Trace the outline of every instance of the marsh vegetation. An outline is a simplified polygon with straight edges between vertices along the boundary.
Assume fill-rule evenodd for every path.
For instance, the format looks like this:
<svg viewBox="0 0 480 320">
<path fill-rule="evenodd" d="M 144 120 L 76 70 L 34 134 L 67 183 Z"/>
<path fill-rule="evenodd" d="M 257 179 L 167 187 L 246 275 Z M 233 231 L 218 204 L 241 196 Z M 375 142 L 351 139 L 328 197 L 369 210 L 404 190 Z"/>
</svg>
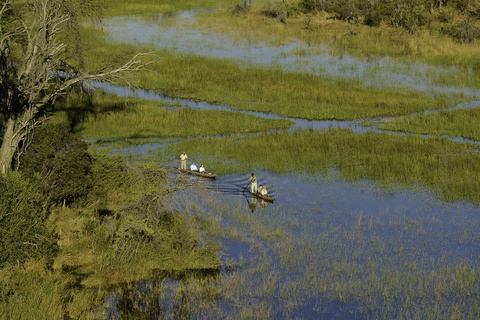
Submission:
<svg viewBox="0 0 480 320">
<path fill-rule="evenodd" d="M 125 318 L 326 319 L 476 319 L 480 313 L 479 219 L 480 179 L 477 125 L 478 47 L 475 32 L 465 42 L 461 32 L 463 18 L 474 19 L 478 10 L 474 4 L 461 9 L 460 2 L 432 2 L 428 11 L 423 1 L 411 1 L 397 8 L 392 1 L 383 6 L 366 7 L 364 1 L 348 0 L 335 7 L 328 1 L 261 3 L 188 2 L 105 1 L 108 16 L 102 29 L 86 24 L 80 29 L 90 48 L 84 64 L 94 70 L 104 62 L 139 50 L 151 52 L 162 58 L 146 72 L 132 75 L 127 79 L 153 95 L 148 100 L 135 96 L 136 91 L 121 87 L 118 96 L 87 84 L 77 92 L 59 100 L 47 111 L 53 115 L 17 164 L 19 172 L 0 179 L 1 210 L 0 228 L 16 236 L 19 247 L 4 245 L 0 286 L 0 318 L 99 319 Z M 187 150 L 189 162 L 204 163 L 208 171 L 218 173 L 215 181 L 177 173 L 178 155 Z M 251 171 L 276 199 L 273 203 L 263 203 L 243 191 Z M 295 120 L 343 120 L 361 129 L 309 128 L 293 129 Z M 175 13 L 202 5 L 216 10 Z M 212 108 L 190 108 L 189 100 L 203 103 Z M 442 17 L 454 17 L 446 22 L 450 29 L 440 32 Z M 458 142 L 442 135 L 467 137 L 471 142 Z M 391 15 L 393 9 L 402 9 L 404 19 Z M 21 231 L 34 216 L 35 228 Z M 475 22 L 462 27 L 476 31 Z M 6 219 L 13 211 L 17 220 Z M 344 15 L 348 6 L 354 16 Z"/>
</svg>

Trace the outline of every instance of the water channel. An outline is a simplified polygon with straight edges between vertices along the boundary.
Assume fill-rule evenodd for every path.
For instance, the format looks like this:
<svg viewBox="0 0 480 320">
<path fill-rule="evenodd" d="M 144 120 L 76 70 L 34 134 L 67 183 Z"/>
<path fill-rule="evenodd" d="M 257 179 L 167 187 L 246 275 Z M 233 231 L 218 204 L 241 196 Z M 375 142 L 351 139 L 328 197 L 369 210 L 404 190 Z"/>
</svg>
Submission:
<svg viewBox="0 0 480 320">
<path fill-rule="evenodd" d="M 403 297 L 408 282 L 395 278 L 414 268 L 423 282 L 422 274 L 440 273 L 450 265 L 462 264 L 478 268 L 480 247 L 479 205 L 459 201 L 447 203 L 428 190 L 420 187 L 385 189 L 376 180 L 344 181 L 333 169 L 314 175 L 305 173 L 279 174 L 258 170 L 255 174 L 275 198 L 274 203 L 264 203 L 250 196 L 244 189 L 249 173 L 220 175 L 215 180 L 187 177 L 198 187 L 185 191 L 185 198 L 197 204 L 177 203 L 186 214 L 207 220 L 215 220 L 221 231 L 214 237 L 224 245 L 224 268 L 212 278 L 210 286 L 222 293 L 212 296 L 190 290 L 183 280 L 160 279 L 143 282 L 132 287 L 115 289 L 102 307 L 107 318 L 123 318 L 131 313 L 125 305 L 139 304 L 138 313 L 147 318 L 196 318 L 349 319 L 387 318 L 401 316 L 414 317 L 421 308 L 428 310 L 438 303 L 434 299 L 421 294 Z M 152 43 L 161 48 L 192 54 L 233 59 L 246 66 L 260 65 L 266 68 L 280 68 L 285 71 L 309 72 L 327 77 L 359 80 L 367 86 L 384 86 L 414 88 L 430 95 L 439 91 L 460 92 L 475 97 L 473 102 L 452 107 L 459 108 L 479 107 L 477 92 L 459 85 L 439 86 L 432 79 L 460 72 L 454 68 L 399 64 L 387 59 L 360 59 L 349 56 L 331 56 L 327 47 L 311 48 L 299 41 L 278 47 L 264 43 L 233 42 L 226 36 L 205 33 L 190 26 L 195 16 L 191 11 L 172 17 L 143 21 L 133 17 L 109 19 L 104 26 L 112 41 Z M 225 106 L 214 106 L 206 103 L 163 97 L 160 93 L 114 87 L 102 87 L 107 91 L 123 96 L 130 95 L 179 103 L 186 107 L 234 111 Z M 290 130 L 305 129 L 351 128 L 354 132 L 377 131 L 353 121 L 310 121 L 291 118 L 294 124 Z M 134 146 L 116 151 L 125 154 L 147 154 L 149 150 L 161 148 L 161 143 Z M 399 287 L 399 295 L 390 301 L 382 294 L 390 284 L 389 278 Z M 180 286 L 184 289 L 180 299 L 176 293 Z M 278 117 L 254 112 L 249 112 L 257 116 Z M 294 53 L 301 50 L 310 52 L 301 56 Z M 410 298 L 416 298 L 416 302 L 405 303 Z M 468 72 L 464 76 L 468 83 Z"/>
</svg>

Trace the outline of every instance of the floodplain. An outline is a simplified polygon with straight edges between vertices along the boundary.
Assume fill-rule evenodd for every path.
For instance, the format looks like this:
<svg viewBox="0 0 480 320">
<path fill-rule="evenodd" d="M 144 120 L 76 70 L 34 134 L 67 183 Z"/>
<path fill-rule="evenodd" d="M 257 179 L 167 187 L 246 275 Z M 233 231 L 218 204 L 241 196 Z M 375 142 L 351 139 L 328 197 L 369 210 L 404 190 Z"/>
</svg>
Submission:
<svg viewBox="0 0 480 320">
<path fill-rule="evenodd" d="M 198 221 L 207 234 L 223 244 L 222 272 L 207 276 L 195 274 L 173 280 L 152 279 L 118 288 L 112 292 L 109 306 L 103 306 L 108 314 L 153 313 L 166 317 L 250 319 L 254 318 L 349 319 L 401 319 L 476 318 L 480 311 L 476 297 L 479 293 L 478 237 L 480 187 L 478 173 L 478 146 L 473 135 L 466 135 L 469 126 L 441 133 L 422 130 L 418 122 L 399 130 L 387 125 L 406 117 L 437 117 L 477 103 L 476 79 L 468 69 L 423 63 L 414 64 L 389 58 L 362 58 L 344 54 L 338 57 L 327 49 L 289 41 L 279 43 L 263 42 L 253 36 L 247 44 L 238 38 L 230 42 L 223 32 L 211 34 L 196 22 L 194 12 L 154 20 L 124 17 L 111 20 L 106 28 L 113 45 L 135 42 L 140 46 L 148 43 L 162 54 L 161 69 L 165 72 L 155 80 L 140 79 L 142 88 L 154 93 L 145 98 L 150 101 L 174 101 L 176 108 L 215 112 L 243 110 L 261 119 L 284 119 L 292 121 L 290 129 L 254 130 L 249 133 L 192 135 L 169 140 L 153 139 L 147 142 L 119 139 L 107 142 L 97 141 L 96 146 L 135 161 L 147 162 L 154 161 L 166 166 L 178 166 L 177 156 L 186 150 L 191 161 L 205 164 L 208 171 L 218 173 L 215 181 L 186 177 L 194 185 L 184 192 L 181 210 Z M 245 192 L 246 182 L 251 171 L 275 198 L 274 203 L 263 203 Z M 148 309 L 126 310 L 123 305 L 134 297 Z M 127 98 L 141 91 L 112 90 Z M 471 137 L 469 142 L 459 142 L 451 137 Z M 320 50 L 328 57 L 317 61 Z M 473 108 L 460 122 L 475 113 Z"/>
<path fill-rule="evenodd" d="M 120 155 L 130 163 L 154 163 L 164 168 L 172 181 L 179 180 L 190 187 L 177 191 L 176 202 L 163 204 L 168 210 L 186 216 L 188 223 L 201 227 L 203 240 L 222 245 L 222 266 L 208 271 L 193 268 L 186 272 L 164 272 L 139 279 L 132 275 L 107 286 L 84 272 L 84 283 L 68 296 L 71 316 L 101 319 L 142 318 L 195 319 L 475 319 L 480 316 L 480 228 L 480 179 L 478 141 L 475 123 L 479 83 L 471 47 L 418 34 L 408 39 L 387 36 L 387 42 L 381 42 L 387 32 L 381 30 L 373 47 L 361 40 L 374 31 L 361 28 L 357 35 L 344 31 L 347 25 L 333 26 L 326 18 L 316 22 L 327 31 L 304 34 L 305 17 L 290 21 L 297 33 L 293 33 L 278 21 L 232 16 L 229 10 L 169 12 L 193 8 L 172 3 L 160 8 L 145 0 L 134 6 L 121 9 L 140 13 L 144 16 L 117 16 L 106 20 L 102 30 L 86 27 L 84 32 L 92 37 L 92 55 L 87 63 L 96 64 L 114 51 L 125 53 L 142 50 L 156 53 L 161 58 L 151 71 L 133 76 L 142 90 L 131 90 L 121 86 L 108 88 L 93 99 L 94 108 L 71 96 L 57 117 L 71 122 L 75 131 L 84 135 L 94 152 Z M 179 166 L 178 156 L 186 150 L 189 162 L 203 163 L 209 172 L 218 173 L 215 181 L 179 174 L 174 168 Z M 253 172 L 276 200 L 272 203 L 263 202 L 246 192 L 248 176 Z M 52 281 L 40 284 L 44 292 L 58 279 L 51 275 Z M 447 44 L 433 54 L 428 48 L 439 43 Z M 154 8 L 160 12 L 153 17 L 144 13 Z M 116 259 L 111 256 L 106 265 L 113 268 Z M 455 137 L 464 137 L 472 140 L 457 142 Z M 103 277 L 111 276 L 108 267 Z M 472 110 L 461 109 L 472 104 Z"/>
</svg>

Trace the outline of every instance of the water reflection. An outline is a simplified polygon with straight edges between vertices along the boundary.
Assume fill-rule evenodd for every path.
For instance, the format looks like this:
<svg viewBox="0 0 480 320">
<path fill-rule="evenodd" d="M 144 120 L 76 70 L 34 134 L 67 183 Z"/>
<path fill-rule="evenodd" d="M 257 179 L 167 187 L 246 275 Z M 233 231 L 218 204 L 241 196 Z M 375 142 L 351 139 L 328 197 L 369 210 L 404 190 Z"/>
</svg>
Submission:
<svg viewBox="0 0 480 320">
<path fill-rule="evenodd" d="M 252 213 L 255 211 L 257 203 L 257 198 L 253 196 L 252 196 L 249 201 L 247 197 L 247 202 L 250 209 Z"/>
<path fill-rule="evenodd" d="M 218 299 L 218 295 L 214 289 L 216 279 L 218 278 L 220 270 L 191 270 L 180 272 L 158 270 L 153 279 L 137 283 L 128 283 L 114 288 L 103 304 L 98 310 L 93 311 L 97 319 L 194 319 L 198 312 L 198 299 L 202 299 L 205 305 L 212 303 Z"/>
</svg>

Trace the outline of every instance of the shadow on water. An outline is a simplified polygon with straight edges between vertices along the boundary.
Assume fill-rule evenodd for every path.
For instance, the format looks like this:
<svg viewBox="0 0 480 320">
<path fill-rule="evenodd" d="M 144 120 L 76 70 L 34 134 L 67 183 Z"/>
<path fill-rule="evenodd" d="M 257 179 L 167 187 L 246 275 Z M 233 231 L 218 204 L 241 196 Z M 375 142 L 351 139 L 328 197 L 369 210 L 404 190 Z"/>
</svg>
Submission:
<svg viewBox="0 0 480 320">
<path fill-rule="evenodd" d="M 196 310 L 191 310 L 191 305 L 195 305 L 195 299 L 199 298 L 204 299 L 214 300 L 218 297 L 215 292 L 211 293 L 208 290 L 220 275 L 220 270 L 191 270 L 179 272 L 159 270 L 155 272 L 152 279 L 141 282 L 124 284 L 113 289 L 111 293 L 104 303 L 97 310 L 93 312 L 98 318 L 109 319 L 192 319 L 196 313 Z M 188 283 L 197 283 L 202 285 L 203 287 L 197 290 L 188 287 Z"/>
</svg>

